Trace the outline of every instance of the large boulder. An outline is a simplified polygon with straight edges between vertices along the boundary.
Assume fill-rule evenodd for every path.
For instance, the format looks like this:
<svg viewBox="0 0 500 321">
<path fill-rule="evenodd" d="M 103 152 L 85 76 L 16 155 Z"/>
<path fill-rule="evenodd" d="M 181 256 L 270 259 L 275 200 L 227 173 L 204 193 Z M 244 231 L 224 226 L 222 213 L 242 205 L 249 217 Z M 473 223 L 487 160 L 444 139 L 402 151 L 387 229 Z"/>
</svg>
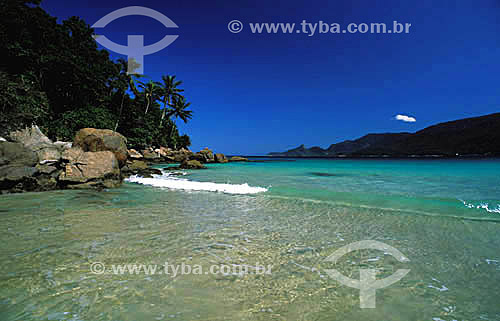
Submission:
<svg viewBox="0 0 500 321">
<path fill-rule="evenodd" d="M 127 177 L 132 175 L 136 175 L 147 178 L 152 178 L 153 176 L 151 175 L 162 175 L 162 171 L 159 169 L 154 168 L 150 168 L 145 162 L 135 160 L 129 163 L 121 169 L 123 177 Z"/>
<path fill-rule="evenodd" d="M 54 145 L 37 150 L 36 152 L 38 156 L 40 164 L 54 164 L 59 162 L 61 158 L 61 152 L 59 148 Z"/>
<path fill-rule="evenodd" d="M 194 155 L 194 159 L 199 161 L 203 163 L 210 163 L 215 162 L 215 158 L 213 153 L 210 149 L 206 148 L 202 150 Z"/>
<path fill-rule="evenodd" d="M 50 139 L 42 133 L 38 126 L 34 125 L 30 128 L 26 128 L 22 130 L 11 132 L 9 135 L 11 140 L 22 145 L 36 153 L 41 164 L 54 163 L 59 162 L 61 155 L 60 148 L 52 143 Z"/>
<path fill-rule="evenodd" d="M 149 168 L 149 166 L 143 161 L 139 161 L 135 160 L 131 162 L 133 163 L 127 164 L 127 166 L 130 170 L 135 171 L 143 170 Z"/>
<path fill-rule="evenodd" d="M 120 167 L 125 165 L 128 155 L 127 144 L 126 146 L 127 141 L 124 136 L 111 130 L 105 129 L 85 128 L 78 131 L 75 136 L 73 144 L 74 147 L 80 147 L 85 152 L 94 152 L 109 151 L 113 152 L 119 163 Z"/>
<path fill-rule="evenodd" d="M 36 178 L 33 176 L 38 173 L 38 169 L 34 167 L 25 166 L 21 165 L 8 165 L 0 167 L 0 190 L 4 191 L 15 192 L 32 191 L 36 189 L 37 185 Z"/>
<path fill-rule="evenodd" d="M 218 163 L 227 163 L 228 161 L 228 160 L 224 154 L 220 153 L 216 153 L 214 157 L 215 157 L 215 161 Z"/>
<path fill-rule="evenodd" d="M 196 160 L 186 160 L 182 162 L 179 168 L 184 169 L 205 169 L 206 167 L 198 161 Z"/>
<path fill-rule="evenodd" d="M 12 132 L 9 134 L 10 138 L 13 142 L 21 143 L 26 147 L 32 150 L 38 150 L 41 146 L 46 145 L 53 145 L 52 141 L 46 136 L 42 133 L 38 126 L 34 125 L 30 128 L 26 128 L 22 130 Z"/>
<path fill-rule="evenodd" d="M 73 148 L 63 153 L 63 159 L 68 161 L 63 172 L 59 176 L 59 181 L 64 184 L 69 188 L 99 188 L 104 187 L 109 188 L 121 185 L 121 179 L 119 163 L 114 153 L 110 151 L 86 152 L 78 148 Z"/>
<path fill-rule="evenodd" d="M 74 147 L 64 151 L 62 154 L 62 160 L 65 162 L 70 163 L 74 163 L 78 162 L 79 158 L 81 157 L 84 152 L 80 147 Z"/>
<path fill-rule="evenodd" d="M 19 143 L 6 142 L 2 141 L 0 143 L 0 166 L 7 165 L 11 165 L 34 166 L 38 163 L 38 157 L 36 153 Z"/>
</svg>

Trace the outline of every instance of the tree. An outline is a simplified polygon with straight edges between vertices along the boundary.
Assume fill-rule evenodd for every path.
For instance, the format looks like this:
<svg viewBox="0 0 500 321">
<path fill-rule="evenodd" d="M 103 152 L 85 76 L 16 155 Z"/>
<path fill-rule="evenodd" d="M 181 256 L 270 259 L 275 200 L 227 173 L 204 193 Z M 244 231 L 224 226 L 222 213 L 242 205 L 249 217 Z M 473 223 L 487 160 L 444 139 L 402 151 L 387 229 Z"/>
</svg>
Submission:
<svg viewBox="0 0 500 321">
<path fill-rule="evenodd" d="M 0 137 L 13 131 L 36 123 L 51 139 L 72 140 L 75 132 L 83 127 L 91 127 L 113 129 L 120 132 L 127 137 L 130 147 L 148 147 L 154 144 L 164 146 L 177 144 L 179 133 L 171 117 L 190 119 L 190 111 L 182 110 L 180 82 L 173 76 L 162 77 L 162 84 L 153 81 L 143 82 L 136 81 L 139 75 L 134 74 L 134 68 L 138 66 L 137 62 L 120 59 L 116 61 L 111 60 L 108 52 L 99 48 L 94 38 L 95 34 L 93 29 L 79 17 L 72 17 L 60 23 L 41 8 L 39 0 L 0 0 L 0 73 Z"/>
<path fill-rule="evenodd" d="M 175 97 L 172 105 L 172 109 L 168 111 L 167 115 L 169 119 L 172 117 L 174 118 L 173 123 L 172 129 L 170 135 L 171 139 L 173 136 L 174 127 L 176 130 L 175 119 L 179 118 L 185 122 L 183 123 L 187 123 L 188 120 L 192 118 L 192 111 L 187 109 L 190 105 L 192 103 L 186 102 L 185 97 L 181 96 L 181 97 L 176 98 Z M 174 150 L 176 147 L 174 143 L 174 145 Z"/>
<path fill-rule="evenodd" d="M 143 89 L 146 100 L 146 103 L 145 114 L 147 114 L 149 109 L 150 105 L 157 100 L 158 100 L 160 92 L 159 89 L 161 84 L 160 84 L 151 80 L 146 83 L 139 81 L 139 86 L 142 90 Z"/>
<path fill-rule="evenodd" d="M 177 88 L 182 84 L 182 81 L 175 81 L 176 75 L 170 76 L 166 76 L 162 76 L 162 82 L 163 80 L 162 89 L 162 96 L 163 108 L 162 115 L 160 121 L 160 127 L 161 127 L 167 112 L 170 108 L 172 99 L 183 97 L 180 93 L 185 90 Z"/>
</svg>

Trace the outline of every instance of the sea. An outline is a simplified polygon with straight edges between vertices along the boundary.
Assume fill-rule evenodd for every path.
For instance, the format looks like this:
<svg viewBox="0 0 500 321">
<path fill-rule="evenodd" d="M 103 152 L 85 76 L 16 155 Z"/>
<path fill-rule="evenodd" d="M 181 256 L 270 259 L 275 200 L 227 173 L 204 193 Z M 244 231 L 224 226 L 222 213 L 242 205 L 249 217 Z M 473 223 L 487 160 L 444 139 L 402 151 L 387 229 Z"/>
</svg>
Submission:
<svg viewBox="0 0 500 321">
<path fill-rule="evenodd" d="M 429 321 L 500 320 L 500 159 L 278 159 L 256 158 L 249 162 L 207 165 L 205 170 L 170 171 L 167 164 L 155 165 L 164 172 L 151 178 L 132 176 L 119 188 L 99 191 L 74 190 L 4 195 L 0 196 L 0 320 L 89 320 L 384 320 L 425 320 Z M 384 283 L 401 270 L 405 271 L 403 278 Z M 374 283 L 366 284 L 367 270 L 377 278 Z M 368 292 L 373 306 L 363 304 Z"/>
</svg>

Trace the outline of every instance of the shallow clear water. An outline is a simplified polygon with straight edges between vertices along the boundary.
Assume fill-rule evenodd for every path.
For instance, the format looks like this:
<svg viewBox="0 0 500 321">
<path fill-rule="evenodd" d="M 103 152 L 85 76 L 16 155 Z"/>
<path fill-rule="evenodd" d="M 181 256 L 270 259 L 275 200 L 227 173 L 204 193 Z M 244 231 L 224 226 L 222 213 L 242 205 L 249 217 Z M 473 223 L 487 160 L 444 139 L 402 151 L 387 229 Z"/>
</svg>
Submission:
<svg viewBox="0 0 500 321">
<path fill-rule="evenodd" d="M 500 320 L 500 160 L 353 160 L 341 159 L 219 164 L 211 165 L 208 170 L 191 172 L 181 177 L 164 175 L 152 181 L 135 179 L 136 183 L 126 182 L 122 188 L 100 192 L 92 191 L 62 191 L 0 196 L 0 233 L 2 268 L 0 272 L 0 320 L 437 320 Z M 272 265 L 272 274 L 261 275 L 253 272 L 241 275 L 166 275 L 90 273 L 92 262 L 101 262 L 108 268 L 114 264 L 187 264 L 208 267 L 213 264 Z M 359 290 L 344 286 L 328 276 L 324 270 L 334 268 L 350 278 L 359 279 L 359 268 L 377 268 L 379 280 L 388 276 L 398 269 L 410 269 L 410 273 L 397 283 L 376 291 L 376 309 L 359 309 Z M 376 240 L 395 247 L 411 260 L 403 263 L 381 251 L 361 250 L 345 255 L 335 265 L 324 260 L 341 246 L 361 240 Z"/>
</svg>

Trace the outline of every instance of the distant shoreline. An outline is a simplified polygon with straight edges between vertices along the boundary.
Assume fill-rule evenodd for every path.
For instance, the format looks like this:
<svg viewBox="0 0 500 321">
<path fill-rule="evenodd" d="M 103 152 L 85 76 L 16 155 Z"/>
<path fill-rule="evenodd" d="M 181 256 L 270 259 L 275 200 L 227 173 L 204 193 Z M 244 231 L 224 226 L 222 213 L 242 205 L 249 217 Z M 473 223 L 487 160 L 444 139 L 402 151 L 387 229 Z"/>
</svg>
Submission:
<svg viewBox="0 0 500 321">
<path fill-rule="evenodd" d="M 251 155 L 241 155 L 242 157 L 249 158 L 254 158 L 281 159 L 329 159 L 364 159 L 362 160 L 371 159 L 386 159 L 393 160 L 397 159 L 406 160 L 410 159 L 429 160 L 436 160 L 447 159 L 460 160 L 475 159 L 473 160 L 482 159 L 496 159 L 500 160 L 500 156 L 498 155 L 494 156 L 480 155 L 449 156 L 434 155 L 424 156 L 417 155 L 413 156 L 380 156 L 376 155 L 372 156 L 281 156 L 257 155 L 259 156 Z"/>
</svg>

